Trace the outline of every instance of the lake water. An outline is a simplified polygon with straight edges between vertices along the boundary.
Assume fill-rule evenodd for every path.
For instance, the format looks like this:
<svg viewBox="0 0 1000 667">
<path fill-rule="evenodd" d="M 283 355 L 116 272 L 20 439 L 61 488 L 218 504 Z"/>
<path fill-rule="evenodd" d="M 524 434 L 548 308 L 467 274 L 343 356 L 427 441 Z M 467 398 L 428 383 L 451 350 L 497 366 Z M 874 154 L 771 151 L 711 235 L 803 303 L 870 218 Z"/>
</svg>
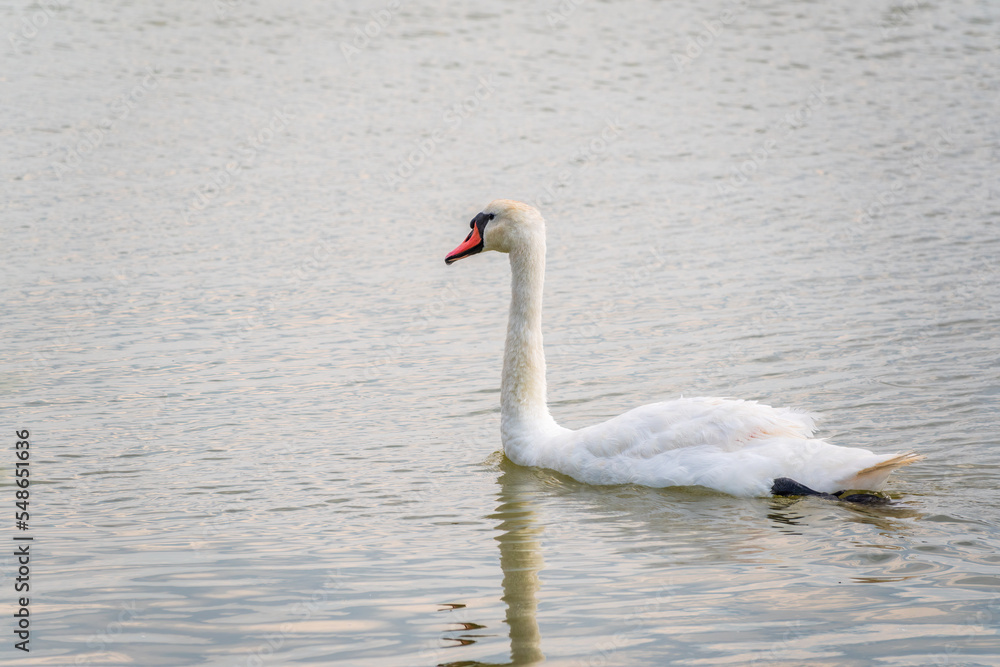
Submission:
<svg viewBox="0 0 1000 667">
<path fill-rule="evenodd" d="M 30 654 L 15 649 L 15 558 L 1 557 L 4 665 L 526 665 L 1000 665 L 1000 262 L 1000 50 L 1000 4 L 989 2 L 549 2 L 540 4 L 365 2 L 93 3 L 47 0 L 4 4 L 2 90 L 2 387 L 4 536 L 31 536 Z M 834 442 L 884 452 L 914 449 L 928 458 L 892 476 L 890 507 L 857 507 L 817 500 L 737 499 L 702 489 L 591 488 L 547 471 L 517 468 L 499 454 L 499 376 L 510 280 L 506 258 L 489 253 L 446 268 L 443 260 L 485 202 L 502 197 L 535 202 L 549 221 L 545 322 L 551 411 L 564 426 L 579 427 L 644 403 L 684 395 L 723 395 L 824 413 L 821 434 Z M 14 529 L 14 443 L 17 429 L 30 429 L 30 530 Z"/>
</svg>

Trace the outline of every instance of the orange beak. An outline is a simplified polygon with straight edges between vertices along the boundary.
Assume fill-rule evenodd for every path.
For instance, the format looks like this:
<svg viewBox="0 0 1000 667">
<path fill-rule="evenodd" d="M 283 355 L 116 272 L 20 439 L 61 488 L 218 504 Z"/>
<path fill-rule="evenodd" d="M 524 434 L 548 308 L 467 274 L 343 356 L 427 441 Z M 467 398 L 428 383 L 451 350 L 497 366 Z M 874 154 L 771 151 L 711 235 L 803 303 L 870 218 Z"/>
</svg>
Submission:
<svg viewBox="0 0 1000 667">
<path fill-rule="evenodd" d="M 473 225 L 472 230 L 463 242 L 446 256 L 445 261 L 449 265 L 462 258 L 481 252 L 483 248 L 483 243 L 478 225 Z"/>
</svg>

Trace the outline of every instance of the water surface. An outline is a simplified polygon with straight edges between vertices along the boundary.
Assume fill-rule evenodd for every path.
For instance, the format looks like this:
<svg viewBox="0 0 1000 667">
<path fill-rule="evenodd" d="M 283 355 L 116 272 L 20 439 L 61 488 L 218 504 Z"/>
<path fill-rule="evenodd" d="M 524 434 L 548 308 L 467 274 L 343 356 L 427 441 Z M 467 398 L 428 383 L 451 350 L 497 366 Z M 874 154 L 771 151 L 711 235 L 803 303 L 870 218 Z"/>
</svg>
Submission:
<svg viewBox="0 0 1000 667">
<path fill-rule="evenodd" d="M 591 2 L 512 5 L 274 3 L 231 1 L 153 6 L 124 3 L 13 3 L 0 9 L 5 34 L 2 184 L 4 193 L 0 377 L 8 455 L 0 464 L 5 497 L 11 498 L 13 430 L 32 431 L 32 653 L 14 651 L 9 620 L 1 664 L 274 665 L 694 665 L 993 665 L 1000 662 L 1000 513 L 998 321 L 998 7 L 992 3 Z M 591 488 L 550 472 L 514 467 L 499 454 L 499 376 L 509 285 L 506 258 L 488 253 L 447 268 L 442 261 L 484 203 L 499 196 L 535 202 L 549 221 L 545 324 L 551 410 L 565 426 L 580 427 L 646 402 L 683 395 L 728 395 L 823 413 L 822 434 L 840 444 L 928 455 L 892 478 L 890 508 L 864 508 L 811 500 L 737 499 L 701 489 Z M 10 605 L 13 566 L 8 556 L 1 570 Z"/>
</svg>

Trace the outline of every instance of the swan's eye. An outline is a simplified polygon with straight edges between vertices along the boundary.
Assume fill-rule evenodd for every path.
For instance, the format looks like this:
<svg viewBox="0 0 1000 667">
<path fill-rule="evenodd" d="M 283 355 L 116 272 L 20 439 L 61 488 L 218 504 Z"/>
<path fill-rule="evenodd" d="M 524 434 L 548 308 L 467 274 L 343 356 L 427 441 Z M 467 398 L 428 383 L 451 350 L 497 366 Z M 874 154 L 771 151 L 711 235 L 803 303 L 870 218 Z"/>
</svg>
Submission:
<svg viewBox="0 0 1000 667">
<path fill-rule="evenodd" d="M 470 229 L 475 227 L 477 224 L 484 225 L 489 221 L 495 219 L 495 214 L 490 213 L 490 214 L 480 212 L 470 223 Z"/>
</svg>

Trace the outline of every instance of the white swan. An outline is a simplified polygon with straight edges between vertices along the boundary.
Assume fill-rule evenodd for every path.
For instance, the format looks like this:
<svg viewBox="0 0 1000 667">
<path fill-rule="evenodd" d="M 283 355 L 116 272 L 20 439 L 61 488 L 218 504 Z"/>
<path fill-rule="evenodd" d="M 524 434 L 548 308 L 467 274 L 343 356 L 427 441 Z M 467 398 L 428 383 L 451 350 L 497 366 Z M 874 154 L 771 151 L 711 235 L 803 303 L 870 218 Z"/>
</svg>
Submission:
<svg viewBox="0 0 1000 667">
<path fill-rule="evenodd" d="M 867 450 L 836 446 L 812 437 L 813 419 L 807 414 L 748 401 L 717 398 L 682 398 L 639 407 L 605 422 L 575 431 L 559 426 L 548 412 L 541 318 L 545 257 L 545 230 L 543 216 L 532 206 L 512 200 L 494 200 L 470 222 L 471 231 L 463 243 L 445 257 L 447 264 L 488 249 L 509 253 L 512 275 L 512 291 L 501 384 L 501 435 L 505 454 L 518 465 L 543 467 L 563 473 L 581 482 L 601 485 L 630 483 L 654 487 L 704 486 L 737 496 L 794 495 L 827 495 L 849 490 L 879 490 L 893 470 L 925 458 L 914 453 L 876 454 Z"/>
</svg>

